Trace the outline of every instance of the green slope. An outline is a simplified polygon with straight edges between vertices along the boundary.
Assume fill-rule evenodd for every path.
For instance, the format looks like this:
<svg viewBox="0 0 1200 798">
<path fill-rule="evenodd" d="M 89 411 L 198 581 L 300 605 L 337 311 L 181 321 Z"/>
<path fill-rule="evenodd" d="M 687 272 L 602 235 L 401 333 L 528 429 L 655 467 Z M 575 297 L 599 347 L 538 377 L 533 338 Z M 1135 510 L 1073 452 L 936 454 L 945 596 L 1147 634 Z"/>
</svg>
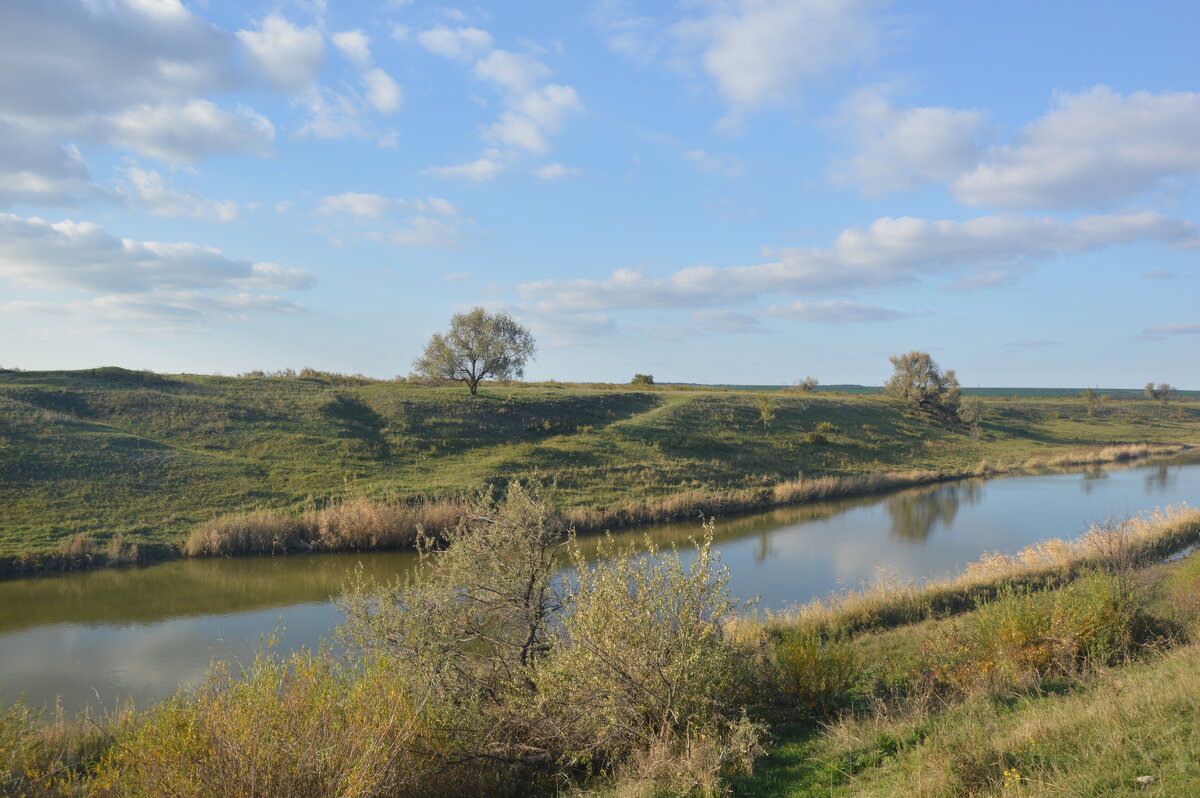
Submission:
<svg viewBox="0 0 1200 798">
<path fill-rule="evenodd" d="M 83 531 L 102 541 L 119 531 L 138 543 L 177 543 L 195 523 L 232 511 L 263 506 L 295 508 L 345 492 L 392 498 L 455 494 L 492 482 L 538 473 L 557 481 L 559 501 L 568 506 L 604 507 L 663 496 L 688 488 L 747 488 L 805 476 L 844 475 L 913 468 L 950 469 L 974 467 L 982 460 L 1021 460 L 1035 451 L 1120 442 L 1200 442 L 1200 403 L 1181 402 L 1166 410 L 1147 402 L 1112 402 L 1101 419 L 1088 419 L 1081 401 L 1062 399 L 988 400 L 990 416 L 977 443 L 959 426 L 905 414 L 895 402 L 879 396 L 771 394 L 770 423 L 762 424 L 761 394 L 745 391 L 557 385 L 488 386 L 475 398 L 464 390 L 402 383 L 290 377 L 240 378 L 153 374 L 106 367 L 82 372 L 0 372 L 0 555 L 44 551 Z M 821 421 L 839 428 L 826 441 L 811 434 Z"/>
</svg>

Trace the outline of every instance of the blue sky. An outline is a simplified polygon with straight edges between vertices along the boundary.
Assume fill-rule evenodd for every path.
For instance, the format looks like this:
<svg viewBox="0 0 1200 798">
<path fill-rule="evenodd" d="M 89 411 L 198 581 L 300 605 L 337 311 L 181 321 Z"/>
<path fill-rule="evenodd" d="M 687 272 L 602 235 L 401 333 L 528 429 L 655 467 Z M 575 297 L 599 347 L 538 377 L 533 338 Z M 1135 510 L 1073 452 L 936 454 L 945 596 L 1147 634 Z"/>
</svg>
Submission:
<svg viewBox="0 0 1200 798">
<path fill-rule="evenodd" d="M 44 0 L 0 6 L 0 365 L 27 368 L 123 367 L 222 373 L 304 366 L 385 377 L 408 373 L 425 340 L 456 312 L 479 305 L 511 313 L 534 330 L 540 349 L 529 379 L 626 381 L 636 371 L 675 381 L 779 384 L 811 374 L 824 383 L 881 383 L 889 354 L 924 348 L 971 386 L 1137 386 L 1151 380 L 1200 389 L 1200 60 L 1195 51 L 1200 5 L 1194 2 L 982 3 L 863 0 L 723 0 L 488 3 L 454 6 L 412 0 L 241 2 L 154 0 Z"/>
</svg>

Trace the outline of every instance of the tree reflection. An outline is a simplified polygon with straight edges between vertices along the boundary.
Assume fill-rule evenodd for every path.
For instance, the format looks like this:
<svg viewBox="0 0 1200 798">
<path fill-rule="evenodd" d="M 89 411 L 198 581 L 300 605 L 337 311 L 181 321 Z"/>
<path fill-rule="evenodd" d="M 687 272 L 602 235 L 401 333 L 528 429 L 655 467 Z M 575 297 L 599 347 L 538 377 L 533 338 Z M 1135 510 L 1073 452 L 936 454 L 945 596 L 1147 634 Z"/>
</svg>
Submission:
<svg viewBox="0 0 1200 798">
<path fill-rule="evenodd" d="M 891 519 L 890 534 L 897 539 L 911 543 L 923 543 L 939 523 L 948 528 L 952 525 L 961 504 L 974 505 L 982 499 L 984 479 L 971 479 L 960 482 L 901 492 L 888 498 L 886 508 Z"/>
</svg>

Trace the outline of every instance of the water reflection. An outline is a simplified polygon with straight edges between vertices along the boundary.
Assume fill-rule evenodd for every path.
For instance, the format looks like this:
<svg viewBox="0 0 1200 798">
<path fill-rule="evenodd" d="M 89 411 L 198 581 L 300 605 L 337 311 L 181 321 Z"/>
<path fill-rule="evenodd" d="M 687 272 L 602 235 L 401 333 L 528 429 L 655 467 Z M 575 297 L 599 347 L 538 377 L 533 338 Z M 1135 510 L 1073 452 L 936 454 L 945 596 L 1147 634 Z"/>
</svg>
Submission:
<svg viewBox="0 0 1200 798">
<path fill-rule="evenodd" d="M 33 704 L 52 703 L 58 694 L 69 711 L 131 695 L 141 703 L 162 699 L 179 683 L 197 680 L 211 656 L 227 651 L 245 657 L 281 621 L 286 624 L 284 648 L 316 645 L 338 619 L 330 600 L 355 566 L 385 582 L 412 567 L 416 555 L 402 552 L 179 561 L 149 567 L 0 581 L 0 704 L 24 692 Z M 1200 452 L 1162 462 L 1044 473 L 1036 476 L 945 483 L 914 488 L 884 496 L 853 498 L 717 519 L 715 543 L 732 574 L 731 591 L 743 598 L 761 594 L 763 607 L 779 607 L 873 579 L 880 567 L 903 578 L 921 579 L 951 572 L 991 550 L 1015 550 L 1048 537 L 1078 535 L 1095 519 L 1183 501 L 1200 501 Z M 643 528 L 615 536 L 619 545 L 650 540 L 663 549 L 674 546 L 690 557 L 690 542 L 703 532 L 698 522 Z M 588 557 L 597 556 L 598 537 L 580 540 Z"/>
<path fill-rule="evenodd" d="M 886 499 L 886 508 L 891 520 L 891 533 L 896 539 L 915 544 L 923 544 L 938 525 L 948 529 L 953 525 L 961 504 L 975 505 L 982 499 L 984 479 L 969 479 L 959 482 L 942 484 L 895 494 Z"/>
</svg>

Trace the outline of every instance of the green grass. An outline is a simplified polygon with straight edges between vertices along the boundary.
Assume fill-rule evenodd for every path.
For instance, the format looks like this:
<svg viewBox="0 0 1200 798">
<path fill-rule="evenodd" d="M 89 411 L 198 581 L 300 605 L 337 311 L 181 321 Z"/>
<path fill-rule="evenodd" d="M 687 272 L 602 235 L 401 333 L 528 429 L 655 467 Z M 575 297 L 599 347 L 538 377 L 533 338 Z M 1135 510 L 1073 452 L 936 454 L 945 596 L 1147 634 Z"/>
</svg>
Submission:
<svg viewBox="0 0 1200 798">
<path fill-rule="evenodd" d="M 394 500 L 448 496 L 536 474 L 555 481 L 555 500 L 567 508 L 606 508 L 651 501 L 686 491 L 727 491 L 765 487 L 803 476 L 851 476 L 916 468 L 943 471 L 976 468 L 983 459 L 998 463 L 1022 461 L 1033 454 L 1101 444 L 1137 442 L 1200 442 L 1200 404 L 1183 402 L 1165 411 L 1148 402 L 1112 402 L 1101 419 L 1088 419 L 1081 401 L 1064 399 L 991 400 L 979 443 L 960 427 L 905 414 L 895 402 L 875 395 L 772 395 L 774 419 L 764 428 L 752 392 L 701 388 L 540 385 L 486 386 L 473 398 L 463 388 L 295 377 L 227 377 L 153 374 L 106 367 L 82 372 L 0 372 L 0 558 L 49 552 L 82 532 L 102 545 L 115 533 L 146 550 L 177 546 L 197 524 L 227 513 L 269 508 L 299 511 L 308 505 L 347 494 Z M 841 432 L 824 441 L 809 434 L 823 421 Z"/>
</svg>

